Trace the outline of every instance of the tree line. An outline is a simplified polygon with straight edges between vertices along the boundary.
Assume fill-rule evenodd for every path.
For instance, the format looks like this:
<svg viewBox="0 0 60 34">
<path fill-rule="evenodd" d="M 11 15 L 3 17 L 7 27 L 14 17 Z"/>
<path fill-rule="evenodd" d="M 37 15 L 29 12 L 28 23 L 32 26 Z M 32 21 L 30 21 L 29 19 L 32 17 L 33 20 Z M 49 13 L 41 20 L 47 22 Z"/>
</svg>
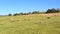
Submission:
<svg viewBox="0 0 60 34">
<path fill-rule="evenodd" d="M 57 9 L 51 8 L 53 9 L 49 9 L 45 12 L 48 13 L 59 13 L 60 11 L 60 9 L 58 7 Z"/>
<path fill-rule="evenodd" d="M 21 12 L 23 13 L 17 13 L 13 14 L 14 17 L 15 16 L 20 15 L 24 15 L 35 14 L 40 14 L 44 13 L 42 14 L 47 13 L 59 13 L 60 11 L 60 9 L 58 7 L 57 9 L 51 8 L 53 9 L 49 9 L 45 12 L 36 11 L 25 13 Z M 8 16 L 12 16 L 13 15 L 12 14 L 8 14 Z"/>
</svg>

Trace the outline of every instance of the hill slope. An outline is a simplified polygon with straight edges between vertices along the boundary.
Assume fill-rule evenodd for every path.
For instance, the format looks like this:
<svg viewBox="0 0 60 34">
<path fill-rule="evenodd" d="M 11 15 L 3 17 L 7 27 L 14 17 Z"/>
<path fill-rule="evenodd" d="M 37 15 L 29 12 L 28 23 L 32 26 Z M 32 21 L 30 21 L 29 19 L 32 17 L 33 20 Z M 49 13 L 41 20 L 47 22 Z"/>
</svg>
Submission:
<svg viewBox="0 0 60 34">
<path fill-rule="evenodd" d="M 60 34 L 60 17 L 59 13 L 57 14 L 51 14 L 53 15 L 49 14 L 50 15 L 46 14 L 40 14 L 28 15 L 14 16 L 10 16 L 0 17 L 0 34 Z"/>
</svg>

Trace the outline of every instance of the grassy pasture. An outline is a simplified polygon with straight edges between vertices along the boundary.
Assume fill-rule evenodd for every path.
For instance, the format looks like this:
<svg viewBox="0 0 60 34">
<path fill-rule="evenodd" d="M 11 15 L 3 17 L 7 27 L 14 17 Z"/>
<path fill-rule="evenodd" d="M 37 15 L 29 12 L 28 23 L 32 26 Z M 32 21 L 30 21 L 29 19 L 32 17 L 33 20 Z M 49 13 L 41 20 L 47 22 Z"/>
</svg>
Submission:
<svg viewBox="0 0 60 34">
<path fill-rule="evenodd" d="M 36 14 L 32 15 L 27 15 L 13 16 L 4 16 L 0 17 L 0 34 L 60 34 L 60 15 L 58 13 L 56 16 L 52 15 L 48 14 L 50 15 L 43 14 L 45 15 L 41 14 L 43 15 L 39 14 Z M 12 18 L 13 21 L 11 21 Z M 48 18 L 49 16 L 49 20 Z"/>
</svg>

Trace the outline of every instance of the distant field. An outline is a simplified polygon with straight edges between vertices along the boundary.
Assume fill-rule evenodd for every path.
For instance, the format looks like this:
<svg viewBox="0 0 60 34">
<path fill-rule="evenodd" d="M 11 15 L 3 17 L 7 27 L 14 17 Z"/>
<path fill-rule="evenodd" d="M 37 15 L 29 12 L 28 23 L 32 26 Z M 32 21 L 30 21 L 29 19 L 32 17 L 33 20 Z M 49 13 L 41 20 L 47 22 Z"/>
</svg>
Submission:
<svg viewBox="0 0 60 34">
<path fill-rule="evenodd" d="M 27 15 L 13 16 L 4 16 L 0 17 L 0 34 L 60 34 L 60 13 L 54 13 L 52 14 L 35 14 Z"/>
</svg>

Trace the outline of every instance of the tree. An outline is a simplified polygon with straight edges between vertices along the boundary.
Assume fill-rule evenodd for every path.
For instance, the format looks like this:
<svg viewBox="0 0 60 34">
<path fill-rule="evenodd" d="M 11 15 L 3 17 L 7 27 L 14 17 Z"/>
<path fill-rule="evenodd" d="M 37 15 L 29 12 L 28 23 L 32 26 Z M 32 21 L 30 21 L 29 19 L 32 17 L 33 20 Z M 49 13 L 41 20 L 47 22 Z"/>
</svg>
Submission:
<svg viewBox="0 0 60 34">
<path fill-rule="evenodd" d="M 51 9 L 48 9 L 46 13 L 50 13 L 51 11 Z"/>
<path fill-rule="evenodd" d="M 57 9 L 51 8 L 53 9 L 48 9 L 46 13 L 57 13 L 58 12 Z"/>
<path fill-rule="evenodd" d="M 41 12 L 37 11 L 33 11 L 32 14 L 39 14 Z"/>
<path fill-rule="evenodd" d="M 51 11 L 51 13 L 56 13 L 58 11 L 56 9 L 52 8 Z"/>
<path fill-rule="evenodd" d="M 14 16 L 21 15 L 17 13 L 12 16 Z"/>
<path fill-rule="evenodd" d="M 33 14 L 30 12 L 28 12 L 28 14 Z"/>
<path fill-rule="evenodd" d="M 24 13 L 20 13 L 20 15 L 24 15 Z"/>
<path fill-rule="evenodd" d="M 28 15 L 28 13 L 23 13 L 23 15 Z"/>
<path fill-rule="evenodd" d="M 58 8 L 57 7 L 57 12 L 60 12 L 60 9 Z"/>
<path fill-rule="evenodd" d="M 8 16 L 12 16 L 12 14 L 8 14 Z"/>
</svg>

